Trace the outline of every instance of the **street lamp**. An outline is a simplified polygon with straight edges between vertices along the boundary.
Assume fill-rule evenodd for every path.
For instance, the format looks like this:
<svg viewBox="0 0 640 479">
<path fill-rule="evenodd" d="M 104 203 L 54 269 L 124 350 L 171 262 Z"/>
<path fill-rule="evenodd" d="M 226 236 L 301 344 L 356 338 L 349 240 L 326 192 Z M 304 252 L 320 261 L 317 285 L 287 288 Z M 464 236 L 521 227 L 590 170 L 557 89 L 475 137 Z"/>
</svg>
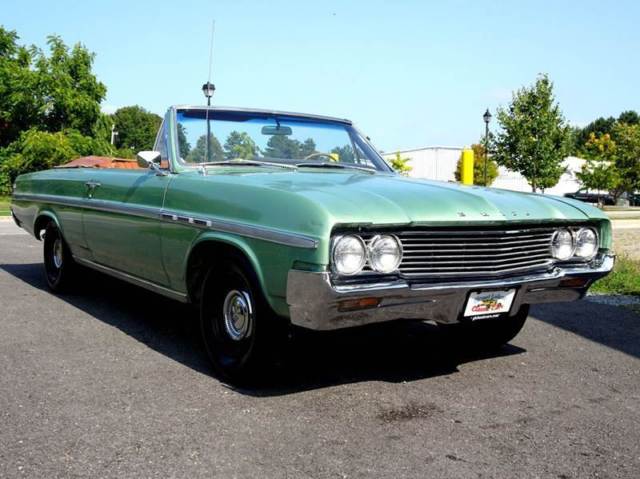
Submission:
<svg viewBox="0 0 640 479">
<path fill-rule="evenodd" d="M 215 91 L 215 85 L 209 82 L 207 82 L 202 86 L 202 90 L 204 95 L 207 99 L 207 106 L 210 106 L 211 98 L 213 95 Z"/>
<path fill-rule="evenodd" d="M 111 138 L 110 142 L 112 146 L 113 145 L 115 144 L 115 137 L 119 135 L 119 132 L 115 131 L 115 124 L 112 124 L 111 131 Z"/>
<path fill-rule="evenodd" d="M 213 96 L 215 89 L 215 85 L 208 81 L 202 87 L 203 94 L 207 99 L 207 107 L 211 106 L 211 97 Z M 209 162 L 211 160 L 210 155 L 211 148 L 210 147 L 210 131 L 209 110 L 207 110 L 206 115 L 207 125 L 206 148 L 205 157 L 206 155 L 206 162 Z"/>
<path fill-rule="evenodd" d="M 489 141 L 489 124 L 491 120 L 492 116 L 488 108 L 483 115 L 483 119 L 485 123 L 485 148 L 484 171 L 484 186 L 487 187 L 487 173 L 488 163 Z"/>
</svg>

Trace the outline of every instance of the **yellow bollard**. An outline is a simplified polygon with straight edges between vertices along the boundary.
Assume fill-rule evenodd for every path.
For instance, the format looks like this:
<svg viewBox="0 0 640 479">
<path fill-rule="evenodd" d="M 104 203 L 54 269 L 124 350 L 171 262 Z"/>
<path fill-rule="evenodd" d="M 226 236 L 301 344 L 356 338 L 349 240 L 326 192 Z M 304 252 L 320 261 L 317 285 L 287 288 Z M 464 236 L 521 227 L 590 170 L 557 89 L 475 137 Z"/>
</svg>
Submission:
<svg viewBox="0 0 640 479">
<path fill-rule="evenodd" d="M 466 185 L 473 185 L 474 175 L 474 153 L 472 149 L 464 148 L 462 154 L 462 183 Z"/>
</svg>

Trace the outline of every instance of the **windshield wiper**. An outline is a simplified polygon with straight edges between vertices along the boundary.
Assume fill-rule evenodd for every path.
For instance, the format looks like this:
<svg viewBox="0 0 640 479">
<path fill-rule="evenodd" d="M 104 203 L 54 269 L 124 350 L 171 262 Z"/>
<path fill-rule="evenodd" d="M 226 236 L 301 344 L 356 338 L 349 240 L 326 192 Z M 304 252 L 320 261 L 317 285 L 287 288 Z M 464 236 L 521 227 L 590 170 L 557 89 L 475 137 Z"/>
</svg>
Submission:
<svg viewBox="0 0 640 479">
<path fill-rule="evenodd" d="M 282 163 L 253 160 L 238 159 L 229 160 L 219 161 L 199 163 L 198 162 L 197 166 L 218 166 L 231 165 L 254 166 L 263 166 L 278 167 L 288 169 L 297 169 L 297 165 Z"/>
<path fill-rule="evenodd" d="M 296 163 L 295 166 L 300 167 L 309 167 L 328 168 L 349 169 L 353 169 L 367 172 L 371 173 L 375 173 L 377 170 L 368 167 L 364 167 L 352 165 L 347 165 L 343 163 L 329 162 L 306 162 L 302 163 Z"/>
</svg>

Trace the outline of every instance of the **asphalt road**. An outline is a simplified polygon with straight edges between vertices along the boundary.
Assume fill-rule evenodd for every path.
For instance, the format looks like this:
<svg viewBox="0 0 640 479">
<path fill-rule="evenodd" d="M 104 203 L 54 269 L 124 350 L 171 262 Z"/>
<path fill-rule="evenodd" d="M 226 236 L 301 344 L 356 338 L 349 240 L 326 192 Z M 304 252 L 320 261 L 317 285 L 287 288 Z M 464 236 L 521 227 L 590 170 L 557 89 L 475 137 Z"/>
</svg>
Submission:
<svg viewBox="0 0 640 479">
<path fill-rule="evenodd" d="M 186 307 L 100 275 L 87 274 L 81 293 L 58 297 L 47 292 L 42 276 L 40 243 L 21 233 L 9 222 L 0 222 L 0 477 L 139 477 L 394 477 L 542 477 L 559 478 L 620 477 L 637 478 L 640 473 L 640 317 L 625 309 L 587 302 L 536 307 L 520 336 L 496 354 L 482 356 L 464 350 L 433 326 L 416 324 L 309 336 L 298 341 L 270 386 L 252 390 L 235 390 L 212 376 L 202 353 L 191 311 Z"/>
</svg>

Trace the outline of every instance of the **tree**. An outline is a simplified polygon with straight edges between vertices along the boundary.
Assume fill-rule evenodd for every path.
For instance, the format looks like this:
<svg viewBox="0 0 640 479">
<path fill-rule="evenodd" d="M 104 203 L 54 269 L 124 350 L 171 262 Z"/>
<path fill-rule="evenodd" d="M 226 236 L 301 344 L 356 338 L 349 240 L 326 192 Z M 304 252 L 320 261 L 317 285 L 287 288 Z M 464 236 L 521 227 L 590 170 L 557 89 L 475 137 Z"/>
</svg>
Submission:
<svg viewBox="0 0 640 479">
<path fill-rule="evenodd" d="M 51 53 L 48 57 L 40 52 L 36 57 L 36 69 L 38 73 L 44 110 L 43 121 L 45 130 L 54 132 L 69 128 L 77 130 L 84 135 L 91 135 L 95 124 L 100 115 L 100 103 L 106 95 L 106 88 L 91 71 L 95 56 L 82 45 L 77 43 L 70 50 L 58 36 L 49 36 L 47 42 Z"/>
<path fill-rule="evenodd" d="M 115 143 L 117 148 L 128 148 L 135 152 L 153 149 L 156 136 L 162 120 L 160 116 L 156 115 L 137 105 L 120 108 L 112 115 L 112 120 L 118 133 Z"/>
<path fill-rule="evenodd" d="M 487 159 L 485 147 L 483 144 L 472 144 L 471 147 L 474 153 L 474 173 L 473 178 L 474 184 L 479 185 L 490 186 L 497 177 L 499 173 L 497 164 L 494 160 L 490 159 L 487 164 L 487 185 L 484 185 L 484 166 Z M 462 153 L 457 163 L 456 170 L 454 174 L 457 181 L 462 181 Z"/>
<path fill-rule="evenodd" d="M 577 176 L 583 186 L 590 190 L 607 191 L 611 191 L 616 200 L 621 192 L 619 189 L 621 185 L 621 178 L 618 170 L 616 166 L 616 144 L 612 139 L 609 133 L 597 135 L 591 132 L 589 139 L 586 143 L 584 149 L 587 160 L 583 166 L 581 172 L 577 173 Z"/>
<path fill-rule="evenodd" d="M 593 121 L 583 128 L 573 128 L 574 132 L 573 145 L 574 143 L 573 153 L 577 155 L 587 155 L 585 147 L 592 133 L 598 136 L 606 134 L 612 134 L 614 126 L 618 123 L 623 123 L 633 125 L 640 123 L 640 116 L 636 111 L 628 110 L 623 112 L 619 115 L 617 120 L 613 117 L 604 118 L 600 117 Z"/>
<path fill-rule="evenodd" d="M 605 117 L 600 117 L 590 123 L 582 129 L 578 128 L 575 133 L 574 140 L 574 146 L 575 144 L 574 152 L 577 154 L 584 154 L 584 148 L 592 133 L 598 136 L 606 134 L 611 134 L 614 124 L 615 126 L 616 121 L 614 117 L 603 118 Z"/>
<path fill-rule="evenodd" d="M 187 139 L 185 127 L 182 123 L 177 123 L 177 133 L 179 149 L 179 154 L 182 159 L 187 159 L 188 155 L 191 150 L 191 146 Z"/>
<path fill-rule="evenodd" d="M 408 176 L 408 174 L 413 168 L 407 163 L 412 159 L 408 158 L 401 158 L 400 152 L 396 152 L 395 157 L 390 160 L 390 164 L 393 169 L 400 174 L 404 176 Z"/>
<path fill-rule="evenodd" d="M 316 145 L 313 139 L 311 138 L 307 138 L 300 146 L 300 155 L 303 159 L 304 158 L 316 152 Z"/>
<path fill-rule="evenodd" d="M 619 172 L 621 179 L 621 183 L 619 187 L 621 192 L 632 192 L 640 190 L 640 124 L 635 124 L 617 123 L 614 127 L 611 136 L 616 145 L 616 152 L 615 165 Z"/>
<path fill-rule="evenodd" d="M 0 27 L 0 193 L 8 193 L 16 175 L 54 166 L 67 161 L 81 154 L 112 154 L 113 150 L 105 136 L 104 115 L 100 113 L 100 103 L 106 95 L 106 88 L 92 72 L 94 55 L 79 43 L 69 49 L 57 35 L 48 37 L 48 55 L 37 47 L 19 45 L 17 33 Z"/>
<path fill-rule="evenodd" d="M 106 95 L 106 88 L 91 71 L 95 56 L 79 43 L 70 50 L 58 36 L 48 36 L 49 56 L 34 46 L 21 46 L 17 44 L 19 38 L 15 31 L 9 31 L 0 26 L 0 147 L 5 147 L 18 138 L 21 133 L 31 128 L 54 132 L 69 128 L 75 129 L 84 135 L 91 135 L 94 126 L 100 114 L 100 103 Z"/>
<path fill-rule="evenodd" d="M 110 144 L 113 123 L 112 116 L 104 113 L 100 113 L 93 127 L 92 134 L 91 136 L 96 139 L 102 140 Z"/>
<path fill-rule="evenodd" d="M 514 93 L 512 101 L 507 109 L 499 108 L 497 115 L 501 130 L 496 137 L 494 157 L 498 164 L 520 173 L 526 178 L 535 193 L 539 187 L 543 190 L 556 185 L 565 170 L 561 164 L 570 151 L 570 131 L 553 96 L 553 84 L 546 75 L 540 75 L 532 87 L 525 87 Z"/>
<path fill-rule="evenodd" d="M 79 131 L 72 129 L 67 129 L 62 132 L 67 138 L 72 149 L 76 152 L 78 156 L 87 156 L 91 155 L 108 156 L 114 156 L 116 149 L 107 141 L 101 138 L 84 136 Z"/>
<path fill-rule="evenodd" d="M 621 113 L 618 118 L 618 123 L 624 123 L 630 125 L 635 125 L 640 123 L 640 115 L 635 111 L 629 110 Z"/>
<path fill-rule="evenodd" d="M 35 47 L 19 46 L 17 42 L 19 38 L 15 31 L 9 31 L 0 26 L 0 148 L 5 147 L 17 139 L 22 131 L 26 131 L 33 126 L 40 126 L 43 122 L 45 103 L 38 72 L 33 68 L 34 59 L 39 52 Z"/>
<path fill-rule="evenodd" d="M 197 163 L 215 161 L 223 161 L 225 158 L 223 149 L 217 138 L 212 133 L 210 136 L 210 144 L 209 159 L 206 158 L 206 148 L 207 150 L 206 133 L 198 138 L 196 145 L 189 153 L 186 158 L 186 161 L 192 163 Z"/>
<path fill-rule="evenodd" d="M 51 168 L 64 163 L 78 156 L 78 152 L 74 150 L 68 137 L 63 132 L 52 133 L 40 131 L 35 128 L 22 133 L 16 141 L 3 150 L 4 161 L 2 161 L 0 168 L 3 178 L 3 184 L 5 192 L 20 174 Z"/>
<path fill-rule="evenodd" d="M 342 147 L 337 147 L 339 146 L 334 147 L 331 151 L 332 154 L 337 155 L 338 161 L 348 163 L 355 163 L 355 157 L 354 152 L 352 146 L 347 144 Z"/>
<path fill-rule="evenodd" d="M 253 159 L 258 153 L 259 149 L 248 133 L 244 132 L 232 131 L 227 138 L 224 145 L 224 151 L 225 159 L 229 160 L 238 158 L 243 159 Z"/>
<path fill-rule="evenodd" d="M 302 143 L 296 139 L 291 139 L 284 135 L 273 135 L 267 143 L 267 146 L 264 151 L 264 156 L 269 158 L 292 159 L 302 159 L 316 152 L 316 145 L 312 138 L 308 138 Z"/>
</svg>

